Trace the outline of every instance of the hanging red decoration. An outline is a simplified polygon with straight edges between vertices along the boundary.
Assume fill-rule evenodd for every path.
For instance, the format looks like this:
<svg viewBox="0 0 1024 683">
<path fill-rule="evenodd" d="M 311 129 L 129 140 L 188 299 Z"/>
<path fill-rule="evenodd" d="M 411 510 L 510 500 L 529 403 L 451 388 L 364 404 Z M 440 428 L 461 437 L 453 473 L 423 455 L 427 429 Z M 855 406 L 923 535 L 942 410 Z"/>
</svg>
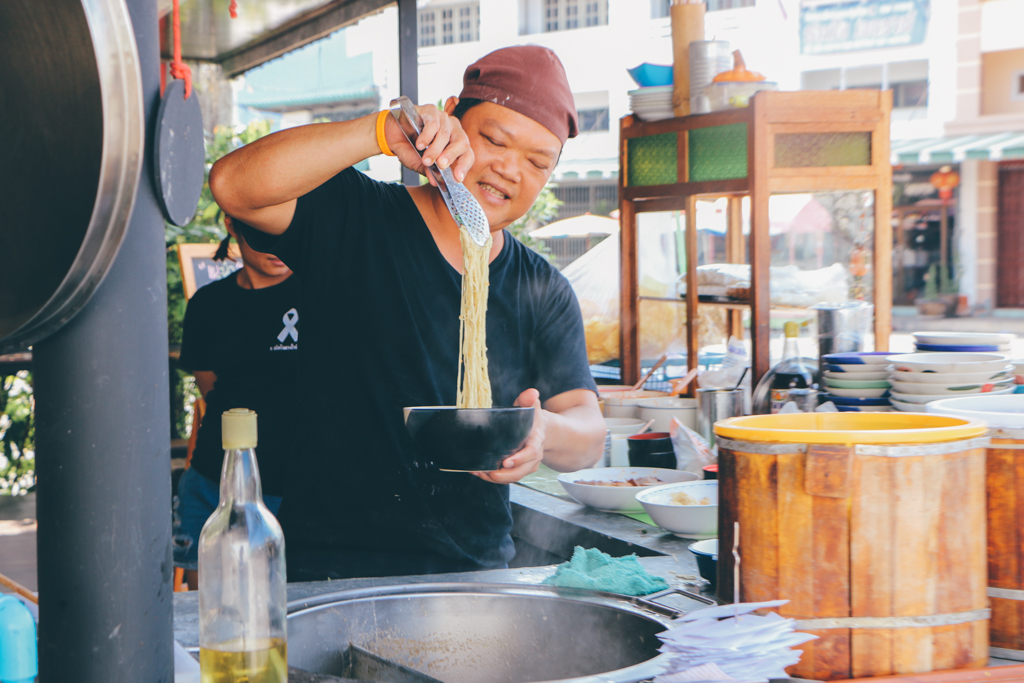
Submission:
<svg viewBox="0 0 1024 683">
<path fill-rule="evenodd" d="M 944 203 L 951 199 L 953 190 L 959 185 L 960 177 L 958 173 L 952 170 L 951 166 L 944 166 L 930 177 L 930 183 L 939 190 L 939 194 L 940 198 Z"/>
</svg>

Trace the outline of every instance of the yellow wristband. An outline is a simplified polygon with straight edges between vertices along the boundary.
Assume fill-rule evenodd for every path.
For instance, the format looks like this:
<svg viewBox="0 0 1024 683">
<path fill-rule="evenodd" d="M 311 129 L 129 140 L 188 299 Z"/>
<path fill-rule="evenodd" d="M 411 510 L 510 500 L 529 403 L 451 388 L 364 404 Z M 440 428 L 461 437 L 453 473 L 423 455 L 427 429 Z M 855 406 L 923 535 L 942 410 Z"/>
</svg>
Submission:
<svg viewBox="0 0 1024 683">
<path fill-rule="evenodd" d="M 391 151 L 387 143 L 384 131 L 386 118 L 390 113 L 388 110 L 383 110 L 377 115 L 376 126 L 376 136 L 379 147 L 382 153 L 388 156 L 395 156 L 395 153 Z"/>
</svg>

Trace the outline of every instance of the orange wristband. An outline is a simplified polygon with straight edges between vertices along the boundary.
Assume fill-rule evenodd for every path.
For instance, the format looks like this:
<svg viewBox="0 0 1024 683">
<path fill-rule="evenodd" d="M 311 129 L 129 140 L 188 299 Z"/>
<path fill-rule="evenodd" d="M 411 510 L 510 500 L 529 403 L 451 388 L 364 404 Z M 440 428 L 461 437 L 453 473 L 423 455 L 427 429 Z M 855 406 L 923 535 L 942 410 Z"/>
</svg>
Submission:
<svg viewBox="0 0 1024 683">
<path fill-rule="evenodd" d="M 385 137 L 384 130 L 386 118 L 390 113 L 388 110 L 383 110 L 377 115 L 376 126 L 376 134 L 378 145 L 382 153 L 388 156 L 395 156 L 395 153 L 390 150 Z"/>
</svg>

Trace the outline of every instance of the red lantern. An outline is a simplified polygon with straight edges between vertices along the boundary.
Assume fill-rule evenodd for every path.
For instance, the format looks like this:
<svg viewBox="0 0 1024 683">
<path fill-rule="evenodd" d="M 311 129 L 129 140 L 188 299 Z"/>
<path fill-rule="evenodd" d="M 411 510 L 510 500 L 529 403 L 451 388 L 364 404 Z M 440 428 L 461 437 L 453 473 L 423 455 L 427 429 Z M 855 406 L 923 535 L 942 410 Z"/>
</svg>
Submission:
<svg viewBox="0 0 1024 683">
<path fill-rule="evenodd" d="M 944 166 L 930 177 L 930 183 L 939 190 L 939 195 L 944 203 L 951 199 L 953 190 L 959 185 L 960 177 L 958 173 L 954 172 L 950 166 Z"/>
</svg>

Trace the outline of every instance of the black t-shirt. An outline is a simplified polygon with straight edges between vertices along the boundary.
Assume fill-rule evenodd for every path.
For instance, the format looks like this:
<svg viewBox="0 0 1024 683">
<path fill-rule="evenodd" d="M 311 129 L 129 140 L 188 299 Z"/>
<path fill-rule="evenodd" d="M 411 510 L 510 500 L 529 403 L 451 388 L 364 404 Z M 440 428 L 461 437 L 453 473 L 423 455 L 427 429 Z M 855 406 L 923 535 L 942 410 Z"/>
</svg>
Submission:
<svg viewBox="0 0 1024 683">
<path fill-rule="evenodd" d="M 300 427 L 281 515 L 288 543 L 300 547 L 437 553 L 474 567 L 502 566 L 514 555 L 507 486 L 489 483 L 467 473 L 442 472 L 419 464 L 403 419 L 403 406 L 455 405 L 458 360 L 461 275 L 444 259 L 405 186 L 378 183 L 350 168 L 300 199 L 289 230 L 277 238 L 247 228 L 244 235 L 252 247 L 272 252 L 291 267 L 303 286 L 303 348 L 300 357 Z M 505 232 L 504 248 L 491 264 L 487 320 L 488 363 L 495 406 L 511 406 L 522 391 L 536 387 L 543 400 L 575 388 L 596 390 L 587 362 L 580 309 L 568 281 L 543 259 Z"/>
<path fill-rule="evenodd" d="M 238 286 L 235 273 L 196 290 L 188 305 L 184 321 L 180 365 L 190 371 L 212 371 L 218 376 L 214 387 L 206 396 L 207 412 L 202 422 L 191 464 L 201 474 L 219 483 L 224 452 L 221 439 L 221 415 L 225 410 L 242 407 L 256 411 L 258 418 L 258 444 L 256 450 L 263 492 L 268 495 L 283 496 L 287 461 L 296 430 L 295 389 L 297 385 L 299 281 L 293 276 L 274 286 L 258 289 L 245 289 Z"/>
</svg>

